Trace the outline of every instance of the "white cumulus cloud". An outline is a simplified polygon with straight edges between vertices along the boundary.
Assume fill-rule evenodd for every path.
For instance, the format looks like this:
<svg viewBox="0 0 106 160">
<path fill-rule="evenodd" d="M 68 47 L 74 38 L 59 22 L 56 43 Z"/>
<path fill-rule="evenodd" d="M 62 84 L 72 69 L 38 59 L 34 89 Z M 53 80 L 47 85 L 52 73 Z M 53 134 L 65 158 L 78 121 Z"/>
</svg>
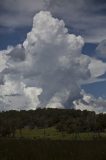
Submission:
<svg viewBox="0 0 106 160">
<path fill-rule="evenodd" d="M 86 92 L 82 91 L 81 92 L 82 97 L 80 99 L 73 101 L 73 102 L 75 109 L 85 110 L 94 111 L 97 113 L 101 113 L 99 112 L 103 113 L 101 112 L 106 112 L 106 100 L 101 97 L 97 98 L 96 99 L 93 95 L 85 93 Z"/>
<path fill-rule="evenodd" d="M 1 57 L 3 57 L 0 63 L 0 77 L 1 83 L 0 87 L 1 91 L 0 95 L 1 99 L 0 100 L 0 104 L 1 110 L 5 109 L 35 109 L 38 107 L 50 107 L 54 108 L 57 107 L 61 108 L 66 107 L 72 107 L 72 102 L 81 97 L 81 91 L 80 86 L 83 82 L 87 81 L 93 77 L 97 77 L 105 72 L 106 68 L 105 69 L 105 64 L 96 60 L 91 60 L 91 58 L 82 54 L 82 48 L 84 44 L 84 39 L 80 36 L 76 36 L 72 34 L 69 34 L 67 29 L 63 20 L 60 20 L 56 18 L 52 17 L 51 13 L 46 11 L 42 11 L 35 15 L 33 20 L 33 24 L 32 29 L 27 35 L 27 37 L 23 44 L 20 44 L 13 48 L 11 47 L 8 48 L 7 51 L 1 51 Z M 96 68 L 92 65 L 96 63 L 96 61 L 99 65 L 100 70 L 99 68 L 96 72 Z"/>
</svg>

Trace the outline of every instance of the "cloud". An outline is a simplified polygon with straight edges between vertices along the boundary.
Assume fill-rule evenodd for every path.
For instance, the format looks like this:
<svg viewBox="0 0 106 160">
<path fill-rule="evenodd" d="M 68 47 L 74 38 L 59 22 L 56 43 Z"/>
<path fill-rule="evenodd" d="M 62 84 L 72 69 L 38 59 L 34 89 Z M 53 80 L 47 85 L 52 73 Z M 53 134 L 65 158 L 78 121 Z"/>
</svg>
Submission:
<svg viewBox="0 0 106 160">
<path fill-rule="evenodd" d="M 27 0 L 5 0 L 0 2 L 0 7 L 2 10 L 2 14 L 0 16 L 0 24 L 1 26 L 10 27 L 17 28 L 15 27 L 31 26 L 32 24 L 32 19 L 35 13 L 41 10 L 44 10 L 45 9 L 47 4 L 47 0 L 29 0 L 31 1 Z"/>
<path fill-rule="evenodd" d="M 50 11 L 53 11 L 51 12 L 55 14 L 53 15 L 58 15 L 58 16 L 63 18 L 64 19 L 66 23 L 69 28 L 72 28 L 74 33 L 81 34 L 84 38 L 86 42 L 91 42 L 95 43 L 99 42 L 105 38 L 106 32 L 105 27 L 106 29 L 106 25 L 105 18 L 106 20 L 106 15 L 103 11 L 105 10 L 106 6 L 106 2 L 102 3 L 101 0 L 98 4 L 95 0 L 74 0 L 76 1 L 70 0 L 65 0 L 53 1 L 51 0 L 50 3 Z M 102 33 L 101 31 L 102 29 Z"/>
<path fill-rule="evenodd" d="M 25 52 L 24 48 L 20 45 L 17 45 L 12 51 L 8 53 L 9 59 L 16 62 L 24 61 L 25 59 Z"/>
<path fill-rule="evenodd" d="M 35 109 L 39 103 L 38 95 L 39 97 L 40 93 L 41 95 L 42 89 L 39 89 L 35 87 L 26 87 L 24 83 L 22 82 L 21 78 L 20 78 L 16 75 L 5 75 L 4 78 L 4 84 L 1 84 L 0 87 L 0 108 L 1 106 L 0 110 L 8 110 L 12 109 L 15 110 L 13 109 L 20 110 Z"/>
<path fill-rule="evenodd" d="M 104 39 L 105 39 L 106 31 L 106 23 L 105 18 L 106 20 L 105 10 L 106 6 L 106 2 L 98 0 L 99 1 L 91 0 L 57 0 L 29 0 L 5 0 L 0 2 L 0 8 L 2 9 L 2 13 L 0 16 L 0 25 L 3 26 L 17 28 L 15 27 L 31 26 L 32 24 L 32 18 L 34 14 L 42 10 L 46 10 L 51 12 L 53 16 L 58 17 L 64 19 L 64 20 L 70 30 L 70 27 L 74 33 L 80 34 L 85 38 L 86 42 L 99 42 Z"/>
<path fill-rule="evenodd" d="M 101 113 L 99 112 L 103 113 L 101 112 L 106 112 L 106 100 L 101 97 L 97 98 L 96 99 L 93 95 L 85 93 L 83 90 L 81 92 L 82 98 L 79 99 L 74 101 L 73 103 L 76 110 L 77 109 L 84 110 L 95 111 L 97 113 Z"/>
<path fill-rule="evenodd" d="M 53 108 L 57 107 L 61 108 L 66 107 L 72 108 L 72 102 L 75 101 L 81 97 L 81 84 L 93 78 L 97 77 L 105 72 L 105 64 L 100 61 L 91 58 L 81 53 L 84 42 L 83 38 L 80 36 L 76 36 L 73 34 L 69 34 L 64 22 L 65 21 L 52 17 L 51 12 L 42 11 L 35 15 L 33 20 L 33 24 L 32 29 L 27 35 L 27 37 L 23 44 L 20 44 L 15 47 L 10 47 L 5 51 L 1 51 L 1 55 L 3 58 L 1 65 L 0 72 L 1 81 L 0 90 L 1 90 L 0 97 L 1 110 L 16 109 L 35 109 L 39 107 L 47 107 L 47 108 L 51 107 Z M 93 64 L 97 63 L 99 66 L 98 72 Z"/>
<path fill-rule="evenodd" d="M 91 72 L 91 77 L 94 78 L 98 77 L 106 73 L 106 63 L 104 63 L 100 60 L 94 59 L 96 58 L 91 58 L 91 63 L 89 64 L 89 68 Z"/>
<path fill-rule="evenodd" d="M 47 4 L 47 0 L 29 0 L 31 1 L 27 0 L 14 0 L 16 1 L 12 0 L 5 0 L 0 2 L 1 7 L 11 11 L 15 11 L 24 12 L 22 11 L 26 12 L 27 9 L 27 12 L 31 12 L 32 14 L 32 11 L 36 11 L 37 10 L 38 11 L 44 8 L 45 4 L 46 2 Z"/>
<path fill-rule="evenodd" d="M 5 65 L 6 65 L 4 69 L 1 73 L 4 77 L 4 85 L 1 85 L 1 90 L 8 92 L 8 97 L 12 95 L 23 95 L 29 97 L 32 108 L 36 107 L 35 103 L 32 104 L 34 101 L 31 93 L 34 92 L 34 95 L 39 96 L 40 106 L 45 106 L 49 104 L 53 98 L 58 96 L 60 100 L 60 103 L 64 103 L 64 95 L 68 92 L 66 99 L 67 100 L 71 92 L 76 95 L 79 94 L 79 85 L 76 80 L 83 79 L 87 79 L 89 76 L 89 72 L 87 67 L 86 62 L 81 63 L 81 50 L 84 43 L 82 37 L 69 34 L 67 30 L 63 21 L 53 18 L 50 12 L 41 12 L 34 17 L 32 30 L 27 36 L 27 38 L 23 44 L 23 46 L 19 45 L 12 49 L 9 53 L 4 55 L 8 58 Z M 40 95 L 38 95 L 37 90 L 41 89 L 43 91 L 39 93 Z M 3 97 L 5 101 L 5 94 L 2 94 Z M 64 94 L 59 94 L 65 90 L 67 91 L 62 93 Z M 38 105 L 38 99 L 36 97 L 37 103 Z M 81 65 L 85 63 L 84 67 Z M 82 68 L 80 70 L 80 65 Z"/>
<path fill-rule="evenodd" d="M 7 54 L 11 52 L 13 48 L 14 47 L 8 47 L 7 50 L 4 50 L 0 51 L 0 72 L 2 72 L 6 67 L 6 63 L 8 59 Z"/>
<path fill-rule="evenodd" d="M 49 12 L 40 12 L 40 13 L 36 15 L 34 19 L 32 31 L 28 33 L 27 38 L 23 45 L 26 51 L 27 56 L 26 57 L 34 67 L 31 68 L 33 73 L 31 76 L 35 75 L 36 81 L 36 85 L 39 87 L 43 88 L 43 92 L 39 98 L 41 102 L 41 105 L 46 106 L 49 102 L 54 97 L 58 94 L 61 100 L 61 103 L 64 103 L 64 98 L 60 97 L 64 95 L 59 94 L 65 89 L 68 93 L 69 91 L 76 95 L 79 90 L 78 81 L 81 79 L 87 79 L 89 76 L 89 72 L 87 66 L 88 62 L 81 62 L 81 50 L 84 43 L 83 39 L 79 36 L 77 37 L 74 35 L 70 35 L 65 27 L 65 25 L 63 21 L 62 20 L 54 19 Z M 79 69 L 81 65 L 82 69 Z M 69 93 L 68 97 L 71 94 Z M 45 23 L 45 28 L 44 26 Z"/>
<path fill-rule="evenodd" d="M 29 100 L 28 104 L 27 105 L 29 108 L 34 109 L 38 108 L 37 107 L 40 103 L 38 96 L 42 93 L 42 89 L 41 88 L 31 87 L 26 87 L 25 89 L 24 87 L 24 92 L 27 99 L 28 97 L 27 102 Z M 34 108 L 32 108 L 32 107 L 33 107 Z"/>
<path fill-rule="evenodd" d="M 102 58 L 106 59 L 106 39 L 102 41 L 101 41 L 97 47 L 96 50 L 97 56 L 98 58 Z"/>
</svg>

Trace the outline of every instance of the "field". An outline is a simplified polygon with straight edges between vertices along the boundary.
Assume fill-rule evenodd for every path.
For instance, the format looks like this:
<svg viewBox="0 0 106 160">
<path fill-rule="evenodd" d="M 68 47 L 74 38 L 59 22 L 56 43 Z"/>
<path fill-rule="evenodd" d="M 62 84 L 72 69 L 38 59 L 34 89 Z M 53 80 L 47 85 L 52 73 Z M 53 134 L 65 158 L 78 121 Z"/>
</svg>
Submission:
<svg viewBox="0 0 106 160">
<path fill-rule="evenodd" d="M 38 129 L 39 128 L 35 129 L 31 129 L 33 130 L 26 128 L 27 129 L 22 129 L 22 131 L 21 135 L 23 138 L 38 139 L 44 139 L 59 140 L 89 140 L 102 139 L 106 139 L 106 133 L 99 133 L 101 134 L 95 133 L 76 133 L 78 134 L 73 133 L 69 134 L 65 132 L 61 132 L 57 131 L 53 126 L 52 128 Z M 20 138 L 18 137 L 20 137 L 20 132 L 21 131 L 17 130 L 16 137 Z"/>
<path fill-rule="evenodd" d="M 22 129 L 21 133 L 21 135 L 19 130 L 17 130 L 15 138 L 0 138 L 0 160 L 106 160 L 106 134 L 104 133 L 99 133 L 101 134 L 95 133 L 86 133 L 72 134 L 68 134 L 64 132 L 58 132 L 55 128 L 35 129 L 32 130 L 27 128 L 26 129 Z"/>
<path fill-rule="evenodd" d="M 76 141 L 58 140 L 43 140 L 45 139 L 40 140 L 22 139 L 0 139 L 0 160 L 106 160 L 106 141 L 101 141 L 103 140 L 97 141 Z"/>
</svg>

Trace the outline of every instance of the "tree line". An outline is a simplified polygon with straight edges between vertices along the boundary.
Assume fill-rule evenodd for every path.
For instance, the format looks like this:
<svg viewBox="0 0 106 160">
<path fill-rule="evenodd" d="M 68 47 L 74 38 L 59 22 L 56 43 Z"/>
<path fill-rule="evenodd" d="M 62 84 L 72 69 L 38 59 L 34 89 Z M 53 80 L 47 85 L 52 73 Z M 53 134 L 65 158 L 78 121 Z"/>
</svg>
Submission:
<svg viewBox="0 0 106 160">
<path fill-rule="evenodd" d="M 101 114 L 96 114 L 95 112 L 84 110 L 85 111 L 70 109 L 44 109 L 40 109 L 40 108 L 36 110 L 31 110 L 27 111 L 23 110 L 19 111 L 12 110 L 3 112 L 0 112 L 0 136 L 3 137 L 12 136 L 10 137 L 15 137 L 16 131 L 19 130 L 21 136 L 22 129 L 26 127 L 30 128 L 28 129 L 42 128 L 55 127 L 58 131 L 63 132 L 71 133 L 90 132 L 105 132 L 106 130 L 106 114 L 100 113 Z"/>
</svg>

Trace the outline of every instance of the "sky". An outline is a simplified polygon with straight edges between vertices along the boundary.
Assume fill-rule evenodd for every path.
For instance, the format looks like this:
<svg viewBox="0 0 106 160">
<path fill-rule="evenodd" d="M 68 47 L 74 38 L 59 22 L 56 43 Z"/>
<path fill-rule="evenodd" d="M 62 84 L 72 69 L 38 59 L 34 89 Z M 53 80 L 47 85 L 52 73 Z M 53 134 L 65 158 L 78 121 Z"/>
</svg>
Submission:
<svg viewBox="0 0 106 160">
<path fill-rule="evenodd" d="M 54 108 L 72 108 L 84 110 L 86 109 L 97 112 L 106 112 L 106 0 L 1 0 L 0 3 L 0 110 L 11 110 L 9 109 L 24 110 L 35 109 L 39 107 Z"/>
</svg>

